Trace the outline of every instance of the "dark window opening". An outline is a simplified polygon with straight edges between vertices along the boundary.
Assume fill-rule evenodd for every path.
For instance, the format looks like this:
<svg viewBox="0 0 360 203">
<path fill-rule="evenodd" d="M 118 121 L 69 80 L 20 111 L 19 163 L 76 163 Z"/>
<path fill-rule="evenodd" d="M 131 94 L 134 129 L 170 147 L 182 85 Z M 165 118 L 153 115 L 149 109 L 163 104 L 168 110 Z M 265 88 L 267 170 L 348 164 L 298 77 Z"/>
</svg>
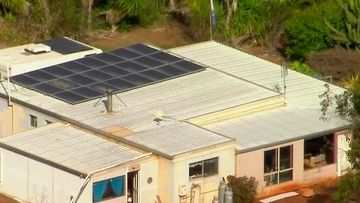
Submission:
<svg viewBox="0 0 360 203">
<path fill-rule="evenodd" d="M 209 159 L 198 162 L 193 163 L 189 164 L 189 177 L 192 178 L 201 177 L 205 177 L 218 174 L 218 157 L 210 159 Z"/>
<path fill-rule="evenodd" d="M 304 168 L 307 169 L 315 168 L 323 166 L 330 164 L 332 164 L 335 162 L 334 155 L 334 138 L 333 134 L 329 134 L 329 135 L 324 136 L 307 140 L 304 141 Z"/>
<path fill-rule="evenodd" d="M 30 126 L 35 127 L 39 126 L 38 125 L 37 121 L 37 117 L 33 115 L 30 115 Z"/>
</svg>

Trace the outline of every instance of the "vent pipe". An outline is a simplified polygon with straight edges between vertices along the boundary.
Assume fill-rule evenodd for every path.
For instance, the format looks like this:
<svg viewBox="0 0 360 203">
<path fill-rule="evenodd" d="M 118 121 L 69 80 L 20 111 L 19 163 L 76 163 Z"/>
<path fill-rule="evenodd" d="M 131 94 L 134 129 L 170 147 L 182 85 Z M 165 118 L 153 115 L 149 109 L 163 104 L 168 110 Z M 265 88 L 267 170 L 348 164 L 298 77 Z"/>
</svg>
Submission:
<svg viewBox="0 0 360 203">
<path fill-rule="evenodd" d="M 113 92 L 110 88 L 109 91 L 108 89 L 106 93 L 107 95 L 107 112 L 109 113 L 113 112 Z"/>
</svg>

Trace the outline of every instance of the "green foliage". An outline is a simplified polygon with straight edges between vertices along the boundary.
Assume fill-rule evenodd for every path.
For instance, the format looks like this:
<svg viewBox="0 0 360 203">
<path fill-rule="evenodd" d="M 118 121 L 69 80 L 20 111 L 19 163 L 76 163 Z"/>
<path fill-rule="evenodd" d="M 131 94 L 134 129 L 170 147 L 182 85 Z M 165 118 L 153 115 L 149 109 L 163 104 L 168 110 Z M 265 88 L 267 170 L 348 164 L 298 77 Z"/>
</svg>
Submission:
<svg viewBox="0 0 360 203">
<path fill-rule="evenodd" d="M 308 65 L 299 61 L 296 61 L 291 64 L 291 69 L 298 72 L 312 77 L 316 74 L 314 70 Z"/>
<path fill-rule="evenodd" d="M 199 41 L 204 40 L 208 40 L 210 31 L 210 5 L 209 0 L 187 0 L 186 3 L 190 10 L 187 17 L 188 17 L 187 21 L 188 25 L 188 32 L 191 37 L 195 40 Z M 224 27 L 225 13 L 224 9 L 218 1 L 214 1 L 214 5 L 216 16 L 216 23 L 214 29 L 213 27 L 214 34 L 218 33 L 219 34 L 223 34 Z"/>
<path fill-rule="evenodd" d="M 152 23 L 158 19 L 160 15 L 164 12 L 165 2 L 165 0 L 111 0 L 110 3 L 110 7 L 115 10 L 118 14 L 120 16 L 124 19 L 127 17 L 135 17 L 138 19 L 137 22 L 140 26 L 144 26 L 145 27 L 152 24 Z M 119 25 L 122 26 L 126 24 L 122 23 Z"/>
<path fill-rule="evenodd" d="M 343 203 L 350 203 L 355 202 L 360 199 L 360 173 L 356 172 L 348 171 L 348 173 L 340 177 L 340 179 L 338 185 L 338 190 L 335 194 L 335 198 L 339 201 Z"/>
<path fill-rule="evenodd" d="M 17 14 L 21 14 L 25 12 L 26 6 L 26 1 L 24 0 L 0 0 L 0 4 L 4 7 L 5 11 L 5 13 L 7 9 L 10 13 Z"/>
<path fill-rule="evenodd" d="M 328 27 L 330 28 L 332 32 L 332 36 L 331 37 L 338 43 L 348 48 L 353 48 L 360 49 L 360 0 L 337 0 L 338 4 L 342 9 L 343 15 L 346 16 L 342 19 L 344 19 L 345 28 L 344 30 L 340 30 L 333 26 L 331 22 L 327 22 Z"/>
<path fill-rule="evenodd" d="M 286 54 L 289 58 L 298 59 L 302 59 L 311 52 L 324 50 L 328 48 L 333 46 L 333 42 L 330 36 L 330 31 L 328 27 L 325 22 L 325 18 L 330 22 L 334 22 L 334 24 L 338 29 L 342 29 L 344 27 L 341 23 L 342 15 L 339 7 L 335 4 L 334 0 L 328 0 L 321 3 L 312 6 L 306 9 L 300 9 L 295 12 L 292 18 L 287 21 L 285 25 L 285 31 L 287 35 L 288 41 L 288 46 L 286 50 Z"/>
<path fill-rule="evenodd" d="M 126 14 L 130 16 L 136 16 L 140 14 L 138 13 L 141 13 L 145 7 L 147 1 L 145 0 L 112 0 L 111 3 L 111 7 L 121 14 Z"/>
<path fill-rule="evenodd" d="M 239 177 L 231 176 L 231 175 L 227 177 L 228 183 L 231 187 L 233 192 L 233 195 L 234 203 L 251 203 L 255 200 L 257 192 L 257 187 L 258 183 L 255 179 L 254 177 L 246 177 L 248 176 Z"/>
<path fill-rule="evenodd" d="M 74 38 L 78 38 L 83 32 L 85 23 L 84 20 L 83 10 L 81 6 L 81 2 L 77 0 L 60 0 L 62 1 L 51 0 L 50 3 L 51 18 L 50 33 L 51 37 L 64 36 L 69 36 Z"/>
<path fill-rule="evenodd" d="M 231 34 L 239 36 L 246 34 L 249 34 L 249 38 L 254 39 L 260 39 L 264 33 L 265 27 L 266 14 L 264 5 L 262 0 L 242 0 L 238 2 L 238 7 L 235 13 L 231 27 L 232 33 Z"/>
<path fill-rule="evenodd" d="M 347 157 L 349 162 L 351 163 L 351 167 L 345 175 L 340 178 L 338 185 L 338 190 L 336 194 L 336 197 L 339 202 L 355 202 L 360 199 L 360 159 L 359 161 L 360 153 L 360 122 L 359 124 L 360 116 L 360 79 L 359 75 L 354 75 L 356 76 L 350 77 L 348 81 L 344 83 L 348 90 L 341 94 L 333 95 L 330 89 L 330 85 L 326 85 L 326 90 L 320 97 L 323 99 L 321 103 L 323 115 L 325 115 L 329 108 L 333 106 L 335 101 L 335 109 L 337 114 L 344 118 L 349 119 L 353 123 L 352 136 L 350 142 L 350 149 L 347 153 Z"/>
</svg>

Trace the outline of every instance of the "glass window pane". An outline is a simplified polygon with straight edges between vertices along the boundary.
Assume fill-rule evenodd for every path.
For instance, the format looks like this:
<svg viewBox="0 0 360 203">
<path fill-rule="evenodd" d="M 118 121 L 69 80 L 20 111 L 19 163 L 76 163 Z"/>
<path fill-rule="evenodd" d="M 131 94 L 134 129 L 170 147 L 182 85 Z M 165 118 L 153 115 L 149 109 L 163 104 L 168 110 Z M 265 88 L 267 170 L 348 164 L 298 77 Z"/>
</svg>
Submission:
<svg viewBox="0 0 360 203">
<path fill-rule="evenodd" d="M 286 146 L 288 147 L 284 147 L 280 148 L 280 170 L 284 170 L 287 169 L 292 168 L 292 146 Z"/>
<path fill-rule="evenodd" d="M 124 176 L 119 176 L 121 177 L 118 177 L 110 179 L 110 183 L 115 196 L 116 197 L 118 197 L 124 195 Z"/>
<path fill-rule="evenodd" d="M 266 186 L 268 186 L 278 184 L 278 173 L 274 173 L 274 174 L 264 176 L 264 181 L 266 182 Z"/>
<path fill-rule="evenodd" d="M 218 172 L 218 158 L 212 158 L 214 159 L 205 160 L 204 163 L 204 176 L 208 176 L 217 174 Z"/>
<path fill-rule="evenodd" d="M 274 150 L 265 151 L 264 154 L 264 173 L 269 173 L 277 171 L 277 149 L 272 149 Z"/>
<path fill-rule="evenodd" d="M 203 166 L 203 162 L 195 162 L 197 163 L 193 163 L 189 165 L 189 177 L 191 178 L 195 177 L 199 177 L 202 176 Z"/>
<path fill-rule="evenodd" d="M 287 181 L 291 181 L 293 178 L 293 170 L 288 170 L 290 171 L 280 172 L 279 175 L 279 183 L 285 182 Z"/>
</svg>

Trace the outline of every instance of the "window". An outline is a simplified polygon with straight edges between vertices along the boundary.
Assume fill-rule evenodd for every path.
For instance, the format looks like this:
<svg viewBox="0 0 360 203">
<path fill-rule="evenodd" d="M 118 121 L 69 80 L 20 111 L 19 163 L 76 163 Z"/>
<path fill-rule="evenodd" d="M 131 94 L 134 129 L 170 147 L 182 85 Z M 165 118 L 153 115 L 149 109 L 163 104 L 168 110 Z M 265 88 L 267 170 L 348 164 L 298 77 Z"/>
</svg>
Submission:
<svg viewBox="0 0 360 203">
<path fill-rule="evenodd" d="M 218 174 L 218 157 L 210 159 L 209 159 L 193 163 L 189 164 L 189 177 L 192 178 L 201 177 L 205 177 Z"/>
<path fill-rule="evenodd" d="M 304 141 L 304 168 L 305 170 L 324 166 L 326 165 L 335 163 L 334 148 L 335 150 L 334 142 L 334 138 L 333 134 L 323 136 L 319 137 L 310 139 Z"/>
<path fill-rule="evenodd" d="M 30 126 L 35 127 L 37 127 L 37 117 L 33 115 L 30 115 Z"/>
<path fill-rule="evenodd" d="M 264 152 L 264 179 L 266 182 L 267 186 L 276 184 L 292 180 L 293 178 L 293 146 L 291 145 L 292 146 L 287 146 L 270 150 Z"/>
<path fill-rule="evenodd" d="M 125 176 L 120 176 L 118 177 L 117 177 L 101 181 L 93 183 L 93 202 L 99 202 L 110 199 L 122 196 L 124 195 L 124 182 Z"/>
</svg>

